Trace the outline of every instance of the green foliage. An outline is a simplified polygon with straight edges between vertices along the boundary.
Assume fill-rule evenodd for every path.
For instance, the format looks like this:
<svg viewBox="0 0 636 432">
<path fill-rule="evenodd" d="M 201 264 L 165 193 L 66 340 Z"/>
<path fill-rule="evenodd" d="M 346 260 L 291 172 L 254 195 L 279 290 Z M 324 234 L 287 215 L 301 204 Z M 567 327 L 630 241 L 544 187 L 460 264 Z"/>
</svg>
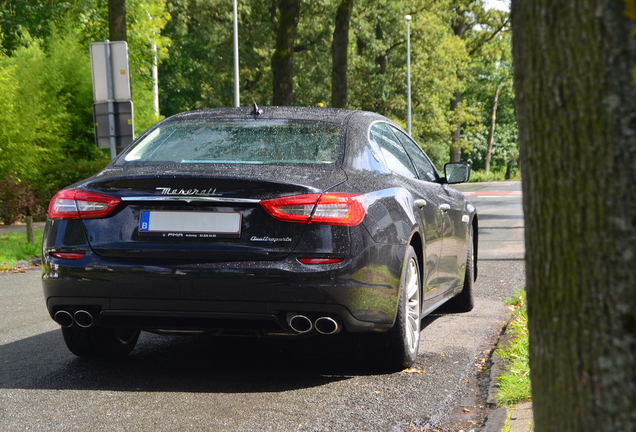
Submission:
<svg viewBox="0 0 636 432">
<path fill-rule="evenodd" d="M 40 41 L 34 40 L 27 46 L 18 47 L 10 56 L 0 57 L 0 116 L 3 126 L 0 130 L 0 178 L 15 176 L 16 180 L 30 185 L 43 204 L 57 190 L 84 177 L 86 172 L 77 168 L 89 165 L 91 175 L 104 166 L 107 161 L 95 147 L 92 124 L 92 86 L 89 55 L 79 43 L 79 35 L 72 29 L 52 33 L 46 50 Z M 75 162 L 69 165 L 69 159 Z"/>
<path fill-rule="evenodd" d="M 513 318 L 508 327 L 507 334 L 511 336 L 506 345 L 496 351 L 498 356 L 509 361 L 507 371 L 498 378 L 498 386 L 496 398 L 497 403 L 503 406 L 512 405 L 523 401 L 530 400 L 531 396 L 529 357 L 529 341 L 527 323 L 527 312 L 525 292 L 521 291 L 516 294 L 506 302 L 513 310 Z"/>
<path fill-rule="evenodd" d="M 476 55 L 472 57 L 469 78 L 465 80 L 466 88 L 463 94 L 465 102 L 482 113 L 477 122 L 464 125 L 463 142 L 463 160 L 471 164 L 473 170 L 481 170 L 485 168 L 494 96 L 497 88 L 500 90 L 497 108 L 491 163 L 491 170 L 503 172 L 506 179 L 515 177 L 518 171 L 519 152 L 518 147 L 518 136 L 514 106 L 514 91 L 512 85 L 512 61 L 510 49 L 510 36 L 509 31 L 502 31 L 487 43 L 481 46 Z"/>
<path fill-rule="evenodd" d="M 492 172 L 478 171 L 473 171 L 471 166 L 471 172 L 469 182 L 484 182 L 497 181 L 501 181 L 505 180 L 505 174 L 500 172 L 490 171 Z"/>
<path fill-rule="evenodd" d="M 382 113 L 406 127 L 406 27 L 404 16 L 411 13 L 413 104 L 413 132 L 438 166 L 447 161 L 450 129 L 449 101 L 455 91 L 462 87 L 457 75 L 465 69 L 469 59 L 464 43 L 454 36 L 449 25 L 449 3 L 428 0 L 400 0 L 389 4 L 368 0 L 358 0 L 352 14 L 349 55 L 349 108 L 369 110 Z M 186 110 L 233 105 L 233 74 L 232 9 L 226 1 L 170 0 L 168 6 L 172 18 L 162 34 L 173 41 L 169 56 L 160 66 L 161 105 L 163 114 L 169 115 Z M 329 104 L 331 97 L 331 44 L 338 0 L 321 0 L 302 3 L 294 56 L 295 85 L 294 98 L 296 105 Z M 262 106 L 271 103 L 271 65 L 277 17 L 270 1 L 259 0 L 247 3 L 239 2 L 240 78 L 240 96 L 243 107 L 255 102 Z"/>
<path fill-rule="evenodd" d="M 8 271 L 14 268 L 16 261 L 25 260 L 40 256 L 41 252 L 41 247 L 43 236 L 43 231 L 39 230 L 34 230 L 34 243 L 32 244 L 27 241 L 27 237 L 25 233 L 15 232 L 0 235 L 0 271 Z"/>
<path fill-rule="evenodd" d="M 411 41 L 412 118 L 413 133 L 438 167 L 448 160 L 448 147 L 450 143 L 450 118 L 449 104 L 454 92 L 460 90 L 462 82 L 457 78 L 461 68 L 468 60 L 463 42 L 453 35 L 447 20 L 447 6 L 444 2 L 416 1 L 403 1 L 379 4 L 370 0 L 356 3 L 352 25 L 355 36 L 352 42 L 355 48 L 350 51 L 351 78 L 349 102 L 352 107 L 382 113 L 406 127 L 407 110 L 406 95 L 407 68 L 406 61 L 406 24 L 403 16 L 410 14 L 413 18 L 410 25 Z"/>
<path fill-rule="evenodd" d="M 83 10 L 91 7 L 91 3 L 84 0 L 72 0 L 43 2 L 39 0 L 0 0 L 0 28 L 4 34 L 1 46 L 10 53 L 22 46 L 28 45 L 31 39 L 45 40 L 49 37 L 54 28 L 64 23 L 66 18 L 69 14 L 76 15 Z"/>
</svg>

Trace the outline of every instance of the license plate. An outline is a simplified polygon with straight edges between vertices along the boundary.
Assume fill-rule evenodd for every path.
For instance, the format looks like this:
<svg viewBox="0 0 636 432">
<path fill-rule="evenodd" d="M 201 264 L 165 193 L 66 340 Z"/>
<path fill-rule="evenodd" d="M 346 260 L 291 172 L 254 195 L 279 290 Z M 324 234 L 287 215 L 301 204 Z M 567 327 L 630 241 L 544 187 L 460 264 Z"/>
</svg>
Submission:
<svg viewBox="0 0 636 432">
<path fill-rule="evenodd" d="M 195 237 L 199 238 L 218 237 L 239 237 L 241 230 L 241 213 L 233 212 L 198 212 L 176 211 L 141 211 L 139 226 L 139 230 L 140 234 L 162 234 L 169 237 Z"/>
</svg>

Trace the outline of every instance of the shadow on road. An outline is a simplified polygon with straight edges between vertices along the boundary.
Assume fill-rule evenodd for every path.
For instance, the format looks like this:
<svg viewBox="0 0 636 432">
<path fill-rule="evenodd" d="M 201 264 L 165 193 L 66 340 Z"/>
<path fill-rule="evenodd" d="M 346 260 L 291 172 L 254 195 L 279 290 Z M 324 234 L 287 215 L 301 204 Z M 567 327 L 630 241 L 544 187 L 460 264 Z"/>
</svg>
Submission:
<svg viewBox="0 0 636 432">
<path fill-rule="evenodd" d="M 210 336 L 157 336 L 143 332 L 137 347 L 130 356 L 117 360 L 80 359 L 68 352 L 63 342 L 60 331 L 56 330 L 0 346 L 0 389 L 99 390 L 137 392 L 196 392 L 233 393 L 278 392 L 321 386 L 336 381 L 346 380 L 354 376 L 388 373 L 368 364 L 367 359 L 361 358 L 353 339 L 345 335 L 289 340 L 245 338 L 221 338 Z M 422 324 L 423 328 L 433 322 L 437 317 L 427 317 Z"/>
</svg>

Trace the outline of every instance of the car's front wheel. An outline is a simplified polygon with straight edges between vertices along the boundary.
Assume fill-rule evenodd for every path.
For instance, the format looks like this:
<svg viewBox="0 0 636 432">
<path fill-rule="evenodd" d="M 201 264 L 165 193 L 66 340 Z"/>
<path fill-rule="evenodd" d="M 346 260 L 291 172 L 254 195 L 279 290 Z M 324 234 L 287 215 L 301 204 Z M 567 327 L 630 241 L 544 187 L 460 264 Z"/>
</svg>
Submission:
<svg viewBox="0 0 636 432">
<path fill-rule="evenodd" d="M 64 340 L 69 350 L 78 357 L 103 358 L 121 357 L 129 354 L 134 348 L 138 340 L 140 334 L 140 330 L 136 329 L 98 327 L 83 328 L 75 326 L 62 329 Z"/>
</svg>

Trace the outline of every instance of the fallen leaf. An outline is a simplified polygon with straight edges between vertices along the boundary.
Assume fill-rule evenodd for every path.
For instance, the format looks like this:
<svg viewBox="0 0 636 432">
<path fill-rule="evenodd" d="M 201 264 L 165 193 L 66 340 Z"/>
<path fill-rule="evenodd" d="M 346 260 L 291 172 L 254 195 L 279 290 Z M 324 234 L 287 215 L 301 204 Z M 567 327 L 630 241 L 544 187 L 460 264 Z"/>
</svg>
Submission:
<svg viewBox="0 0 636 432">
<path fill-rule="evenodd" d="M 425 373 L 425 371 L 418 369 L 412 368 L 408 368 L 401 371 L 404 373 L 412 373 L 421 374 Z"/>
</svg>

